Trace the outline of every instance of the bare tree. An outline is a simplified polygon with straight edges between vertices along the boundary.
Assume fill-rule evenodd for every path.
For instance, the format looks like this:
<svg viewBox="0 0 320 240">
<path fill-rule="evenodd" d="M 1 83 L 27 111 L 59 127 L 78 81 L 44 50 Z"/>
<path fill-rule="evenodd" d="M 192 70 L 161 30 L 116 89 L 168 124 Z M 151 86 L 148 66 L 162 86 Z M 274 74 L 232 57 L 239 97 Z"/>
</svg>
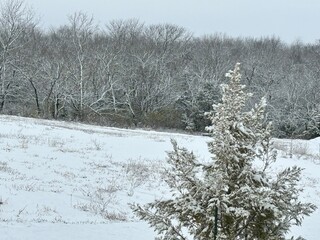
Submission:
<svg viewBox="0 0 320 240">
<path fill-rule="evenodd" d="M 46 83 L 43 87 L 44 94 L 43 105 L 43 111 L 44 117 L 49 118 L 53 117 L 53 118 L 57 119 L 62 111 L 65 107 L 67 100 L 66 67 L 65 68 L 66 62 L 64 47 L 64 40 L 57 32 L 53 31 L 46 38 L 46 44 L 43 45 L 43 52 L 44 56 L 39 66 L 41 67 L 41 80 Z"/>
<path fill-rule="evenodd" d="M 6 102 L 8 97 L 14 97 L 14 92 L 12 89 L 20 83 L 14 83 L 15 79 L 15 65 L 17 60 L 16 55 L 18 50 L 22 48 L 27 41 L 28 32 L 31 31 L 35 27 L 34 16 L 33 12 L 27 8 L 24 2 L 20 0 L 14 0 L 12 1 L 6 1 L 1 4 L 0 11 L 0 57 L 0 112 L 4 111 Z"/>
<path fill-rule="evenodd" d="M 69 24 L 68 28 L 70 36 L 71 49 L 70 54 L 71 59 L 69 73 L 70 80 L 72 80 L 74 85 L 74 89 L 78 92 L 73 92 L 70 95 L 71 102 L 73 107 L 77 110 L 79 118 L 82 119 L 84 116 L 84 111 L 86 94 L 86 85 L 88 82 L 88 75 L 85 75 L 89 72 L 88 69 L 90 60 L 90 44 L 95 33 L 97 29 L 94 23 L 93 18 L 81 12 L 69 16 Z"/>
</svg>

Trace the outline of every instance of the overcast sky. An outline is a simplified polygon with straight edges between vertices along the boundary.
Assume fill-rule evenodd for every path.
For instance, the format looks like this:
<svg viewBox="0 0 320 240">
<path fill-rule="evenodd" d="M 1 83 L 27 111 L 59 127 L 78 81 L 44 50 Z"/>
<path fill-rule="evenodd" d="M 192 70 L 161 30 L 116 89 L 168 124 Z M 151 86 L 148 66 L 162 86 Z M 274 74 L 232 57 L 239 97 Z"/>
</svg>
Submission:
<svg viewBox="0 0 320 240">
<path fill-rule="evenodd" d="M 56 27 L 67 23 L 67 16 L 77 11 L 81 11 L 93 16 L 97 23 L 103 27 L 105 23 L 115 19 L 123 19 L 136 18 L 145 24 L 170 23 L 184 27 L 195 35 L 200 36 L 205 34 L 224 33 L 230 36 L 252 37 L 271 36 L 278 36 L 287 43 L 291 43 L 297 40 L 307 43 L 313 43 L 320 38 L 320 0 L 156 0 L 42 0 L 25 0 L 26 3 L 31 5 L 36 13 L 41 19 L 40 25 L 44 28 L 52 27 Z"/>
</svg>

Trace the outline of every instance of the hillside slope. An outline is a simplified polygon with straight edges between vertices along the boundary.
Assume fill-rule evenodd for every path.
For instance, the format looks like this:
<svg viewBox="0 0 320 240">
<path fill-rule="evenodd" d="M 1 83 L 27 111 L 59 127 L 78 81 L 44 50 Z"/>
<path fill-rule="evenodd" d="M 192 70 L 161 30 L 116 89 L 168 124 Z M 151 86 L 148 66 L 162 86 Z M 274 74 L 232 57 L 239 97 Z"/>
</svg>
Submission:
<svg viewBox="0 0 320 240">
<path fill-rule="evenodd" d="M 168 190 L 162 180 L 162 169 L 165 164 L 166 152 L 171 150 L 170 138 L 175 139 L 180 145 L 192 150 L 203 160 L 209 159 L 206 143 L 211 138 L 181 134 L 150 131 L 121 129 L 93 126 L 75 123 L 60 122 L 7 116 L 0 116 L 0 233 L 1 239 L 13 240 L 54 239 L 64 240 L 71 239 L 102 239 L 121 240 L 130 239 L 149 240 L 154 238 L 154 231 L 148 227 L 146 223 L 137 221 L 133 216 L 128 206 L 132 202 L 142 203 L 151 201 L 155 198 L 166 196 Z M 279 161 L 274 165 L 275 170 L 292 165 L 298 165 L 305 168 L 301 185 L 306 190 L 301 197 L 320 206 L 320 138 L 309 141 L 301 141 L 275 140 L 275 145 L 279 152 Z M 317 225 L 320 221 L 320 213 L 318 209 L 312 216 L 305 219 L 303 226 L 294 228 L 290 234 L 301 235 L 307 239 L 314 240 L 318 239 L 320 232 Z"/>
</svg>

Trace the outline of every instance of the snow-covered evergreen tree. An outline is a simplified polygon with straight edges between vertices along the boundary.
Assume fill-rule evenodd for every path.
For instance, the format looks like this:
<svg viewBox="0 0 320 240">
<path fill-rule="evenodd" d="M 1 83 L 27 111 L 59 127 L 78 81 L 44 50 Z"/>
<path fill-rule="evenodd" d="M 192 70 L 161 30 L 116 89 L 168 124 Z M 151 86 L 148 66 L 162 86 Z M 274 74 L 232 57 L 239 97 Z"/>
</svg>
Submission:
<svg viewBox="0 0 320 240">
<path fill-rule="evenodd" d="M 212 135 L 212 141 L 207 145 L 212 156 L 212 160 L 208 163 L 199 162 L 194 154 L 186 149 L 178 147 L 177 143 L 173 141 L 173 151 L 168 154 L 169 167 L 166 181 L 171 189 L 172 198 L 168 200 L 157 200 L 144 206 L 133 205 L 132 208 L 136 215 L 150 224 L 158 232 L 161 239 L 195 239 L 199 240 L 218 239 L 257 239 L 261 240 L 284 239 L 292 224 L 301 224 L 302 218 L 312 213 L 316 207 L 310 203 L 301 203 L 298 198 L 301 191 L 298 185 L 302 169 L 298 167 L 288 168 L 274 176 L 270 176 L 270 166 L 276 159 L 276 155 L 272 148 L 271 135 L 271 123 L 265 123 L 265 109 L 266 103 L 265 98 L 250 111 L 244 112 L 246 101 L 250 94 L 244 92 L 245 86 L 240 83 L 240 74 L 239 64 L 236 64 L 235 69 L 225 74 L 231 81 L 226 85 L 222 85 L 222 102 L 213 106 L 213 111 L 208 114 L 213 124 L 207 129 Z"/>
</svg>

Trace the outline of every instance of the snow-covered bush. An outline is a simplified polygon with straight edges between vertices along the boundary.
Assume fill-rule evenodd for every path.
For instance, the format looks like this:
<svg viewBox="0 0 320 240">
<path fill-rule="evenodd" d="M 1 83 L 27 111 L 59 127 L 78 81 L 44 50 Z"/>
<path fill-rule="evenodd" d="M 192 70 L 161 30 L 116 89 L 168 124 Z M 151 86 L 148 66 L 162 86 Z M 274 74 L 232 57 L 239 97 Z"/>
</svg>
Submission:
<svg viewBox="0 0 320 240">
<path fill-rule="evenodd" d="M 207 145 L 212 156 L 211 161 L 205 163 L 198 160 L 194 154 L 186 149 L 178 147 L 177 143 L 173 141 L 173 151 L 168 154 L 169 169 L 166 181 L 171 190 L 172 198 L 165 200 L 157 200 L 144 206 L 132 205 L 133 212 L 140 218 L 147 221 L 158 232 L 161 239 L 194 239 L 202 240 L 215 239 L 257 239 L 261 240 L 284 239 L 290 228 L 294 224 L 299 225 L 304 217 L 312 213 L 316 207 L 310 203 L 301 203 L 298 196 L 301 191 L 298 185 L 302 169 L 298 167 L 287 168 L 276 175 L 270 175 L 270 167 L 276 159 L 276 154 L 272 147 L 271 134 L 271 123 L 265 122 L 265 110 L 266 102 L 263 98 L 252 110 L 245 112 L 246 101 L 250 94 L 244 92 L 245 86 L 240 83 L 239 63 L 233 71 L 229 71 L 226 75 L 230 80 L 229 84 L 222 86 L 222 102 L 213 106 L 213 110 L 208 114 L 212 124 L 206 129 L 212 134 L 212 141 Z"/>
</svg>

